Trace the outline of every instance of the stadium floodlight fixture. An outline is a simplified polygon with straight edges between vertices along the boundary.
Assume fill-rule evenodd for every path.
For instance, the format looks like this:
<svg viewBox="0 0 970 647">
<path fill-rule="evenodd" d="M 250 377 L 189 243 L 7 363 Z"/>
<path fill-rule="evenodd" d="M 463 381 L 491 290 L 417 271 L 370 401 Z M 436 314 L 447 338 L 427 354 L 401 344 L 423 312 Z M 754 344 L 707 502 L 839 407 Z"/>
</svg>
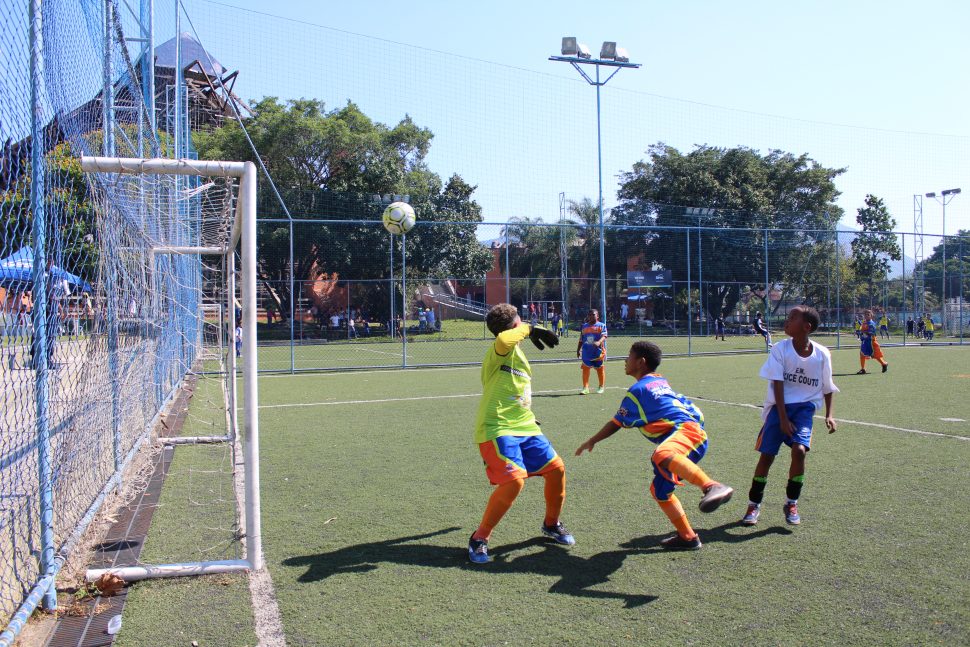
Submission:
<svg viewBox="0 0 970 647">
<path fill-rule="evenodd" d="M 952 189 L 944 190 L 941 192 L 943 196 L 954 194 L 958 194 L 962 193 L 960 188 L 956 188 Z"/>
<path fill-rule="evenodd" d="M 616 47 L 616 41 L 604 41 L 600 54 L 600 58 L 592 59 L 589 49 L 585 44 L 580 43 L 576 37 L 562 37 L 561 56 L 550 56 L 549 60 L 568 63 L 591 85 L 596 87 L 598 169 L 599 191 L 598 201 L 599 213 L 599 237 L 601 312 L 607 313 L 605 265 L 605 234 L 603 200 L 601 110 L 601 86 L 605 85 L 623 68 L 639 68 L 640 64 L 630 63 L 628 54 L 624 49 Z M 605 79 L 601 78 L 600 67 L 614 68 Z M 596 67 L 595 75 L 591 76 L 582 67 L 586 65 L 592 65 Z"/>
<path fill-rule="evenodd" d="M 934 192 L 930 192 L 925 194 L 925 197 L 930 198 L 936 198 L 936 193 Z"/>
</svg>

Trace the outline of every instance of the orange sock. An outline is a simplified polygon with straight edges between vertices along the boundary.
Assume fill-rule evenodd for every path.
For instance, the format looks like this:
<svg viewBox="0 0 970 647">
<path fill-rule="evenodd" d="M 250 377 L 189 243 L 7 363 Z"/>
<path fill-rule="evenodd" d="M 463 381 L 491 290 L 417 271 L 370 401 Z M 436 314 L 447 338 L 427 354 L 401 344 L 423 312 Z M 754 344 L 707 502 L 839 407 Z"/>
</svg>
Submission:
<svg viewBox="0 0 970 647">
<path fill-rule="evenodd" d="M 605 387 L 605 367 L 600 366 L 596 368 L 597 375 L 599 380 L 599 387 Z"/>
<path fill-rule="evenodd" d="M 474 538 L 488 540 L 493 529 L 505 515 L 512 506 L 515 500 L 524 487 L 524 479 L 517 479 L 503 484 L 496 487 L 489 499 L 480 526 L 473 535 Z"/>
<path fill-rule="evenodd" d="M 546 504 L 546 509 L 544 523 L 547 527 L 555 524 L 560 520 L 560 516 L 565 500 L 565 469 L 561 465 L 559 468 L 543 474 L 545 480 L 544 493 Z"/>
<path fill-rule="evenodd" d="M 682 479 L 703 489 L 716 482 L 708 476 L 699 466 L 683 456 L 676 455 L 672 457 L 668 467 L 669 471 L 675 474 Z"/>
<path fill-rule="evenodd" d="M 660 507 L 673 524 L 682 538 L 688 540 L 693 539 L 696 535 L 688 521 L 682 506 L 679 500 L 675 495 L 671 495 L 670 499 L 666 501 L 657 501 Z"/>
<path fill-rule="evenodd" d="M 583 387 L 588 389 L 589 384 L 590 370 L 590 366 L 582 365 L 582 379 Z"/>
</svg>

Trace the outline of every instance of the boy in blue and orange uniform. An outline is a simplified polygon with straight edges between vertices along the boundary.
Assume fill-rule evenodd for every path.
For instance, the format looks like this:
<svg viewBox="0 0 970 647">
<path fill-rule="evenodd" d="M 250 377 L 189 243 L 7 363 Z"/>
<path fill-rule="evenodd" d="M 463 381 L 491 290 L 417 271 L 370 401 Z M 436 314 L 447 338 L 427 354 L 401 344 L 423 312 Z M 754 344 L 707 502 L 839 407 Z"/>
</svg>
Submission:
<svg viewBox="0 0 970 647">
<path fill-rule="evenodd" d="M 703 414 L 689 399 L 673 390 L 665 378 L 655 372 L 661 361 L 661 348 L 650 342 L 640 341 L 634 343 L 625 362 L 625 372 L 637 380 L 626 394 L 616 415 L 575 451 L 578 457 L 584 450 L 591 452 L 597 443 L 611 436 L 622 428 L 636 428 L 650 441 L 658 445 L 651 457 L 654 476 L 650 492 L 678 531 L 660 542 L 663 548 L 674 550 L 696 550 L 702 547 L 701 541 L 690 525 L 680 502 L 674 493 L 675 487 L 685 481 L 700 487 L 704 493 L 699 505 L 701 512 L 711 512 L 731 498 L 733 489 L 710 478 L 697 464 L 707 452 L 708 443 Z"/>
<path fill-rule="evenodd" d="M 875 359 L 882 367 L 882 372 L 885 373 L 888 369 L 888 362 L 886 362 L 876 336 L 876 325 L 873 319 L 873 314 L 871 310 L 865 310 L 865 322 L 862 326 L 860 333 L 861 344 L 860 347 L 860 363 L 861 367 L 857 374 L 867 374 L 865 366 L 868 358 Z"/>
<path fill-rule="evenodd" d="M 538 349 L 557 346 L 559 339 L 552 331 L 523 323 L 514 306 L 504 303 L 491 307 L 486 317 L 486 326 L 497 338 L 483 360 L 481 372 L 483 395 L 479 405 L 474 437 L 484 462 L 489 482 L 496 487 L 490 497 L 480 525 L 470 538 L 468 546 L 469 560 L 474 563 L 489 562 L 488 543 L 492 531 L 511 507 L 524 486 L 526 478 L 538 475 L 545 479 L 546 513 L 540 532 L 563 546 L 576 543 L 559 518 L 565 499 L 565 471 L 563 461 L 541 431 L 531 408 L 531 367 L 519 344 L 528 337 Z"/>
<path fill-rule="evenodd" d="M 589 385 L 590 369 L 595 367 L 599 382 L 597 393 L 603 394 L 605 387 L 605 371 L 607 328 L 605 324 L 599 321 L 598 310 L 592 309 L 588 314 L 581 331 L 576 353 L 582 360 L 582 379 L 583 387 L 580 393 L 584 395 L 589 393 Z"/>
</svg>

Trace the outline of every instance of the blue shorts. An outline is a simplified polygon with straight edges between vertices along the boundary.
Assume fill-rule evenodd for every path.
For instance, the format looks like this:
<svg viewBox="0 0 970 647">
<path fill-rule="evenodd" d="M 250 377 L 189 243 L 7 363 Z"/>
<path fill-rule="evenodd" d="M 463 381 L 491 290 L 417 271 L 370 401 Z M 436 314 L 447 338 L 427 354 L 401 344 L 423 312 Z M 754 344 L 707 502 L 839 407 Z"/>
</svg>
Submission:
<svg viewBox="0 0 970 647">
<path fill-rule="evenodd" d="M 790 438 L 781 432 L 777 407 L 773 405 L 767 416 L 756 441 L 755 449 L 763 454 L 777 455 L 782 443 L 791 447 L 796 443 L 802 445 L 809 451 L 811 440 L 813 419 L 815 412 L 815 405 L 810 402 L 785 404 L 788 419 L 796 429 L 794 437 Z"/>
<path fill-rule="evenodd" d="M 562 464 L 561 460 L 549 441 L 543 434 L 532 436 L 515 436 L 511 435 L 501 436 L 493 440 L 480 443 L 479 447 L 489 480 L 494 485 L 500 485 L 506 482 L 543 473 Z"/>
<path fill-rule="evenodd" d="M 594 368 L 598 368 L 603 366 L 606 359 L 606 353 L 605 348 L 601 349 L 595 349 L 593 352 L 587 353 L 585 346 L 582 351 L 582 365 Z"/>
</svg>

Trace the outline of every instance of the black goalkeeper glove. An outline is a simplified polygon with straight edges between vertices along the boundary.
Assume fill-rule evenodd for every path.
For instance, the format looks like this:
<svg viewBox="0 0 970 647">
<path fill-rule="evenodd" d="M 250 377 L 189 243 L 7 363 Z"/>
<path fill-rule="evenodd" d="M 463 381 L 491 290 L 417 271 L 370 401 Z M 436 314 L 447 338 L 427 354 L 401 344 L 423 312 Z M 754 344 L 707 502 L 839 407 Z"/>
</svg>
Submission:
<svg viewBox="0 0 970 647">
<path fill-rule="evenodd" d="M 553 331 L 543 328 L 531 325 L 529 337 L 532 342 L 539 350 L 543 350 L 547 347 L 552 348 L 559 344 L 559 337 Z"/>
</svg>

